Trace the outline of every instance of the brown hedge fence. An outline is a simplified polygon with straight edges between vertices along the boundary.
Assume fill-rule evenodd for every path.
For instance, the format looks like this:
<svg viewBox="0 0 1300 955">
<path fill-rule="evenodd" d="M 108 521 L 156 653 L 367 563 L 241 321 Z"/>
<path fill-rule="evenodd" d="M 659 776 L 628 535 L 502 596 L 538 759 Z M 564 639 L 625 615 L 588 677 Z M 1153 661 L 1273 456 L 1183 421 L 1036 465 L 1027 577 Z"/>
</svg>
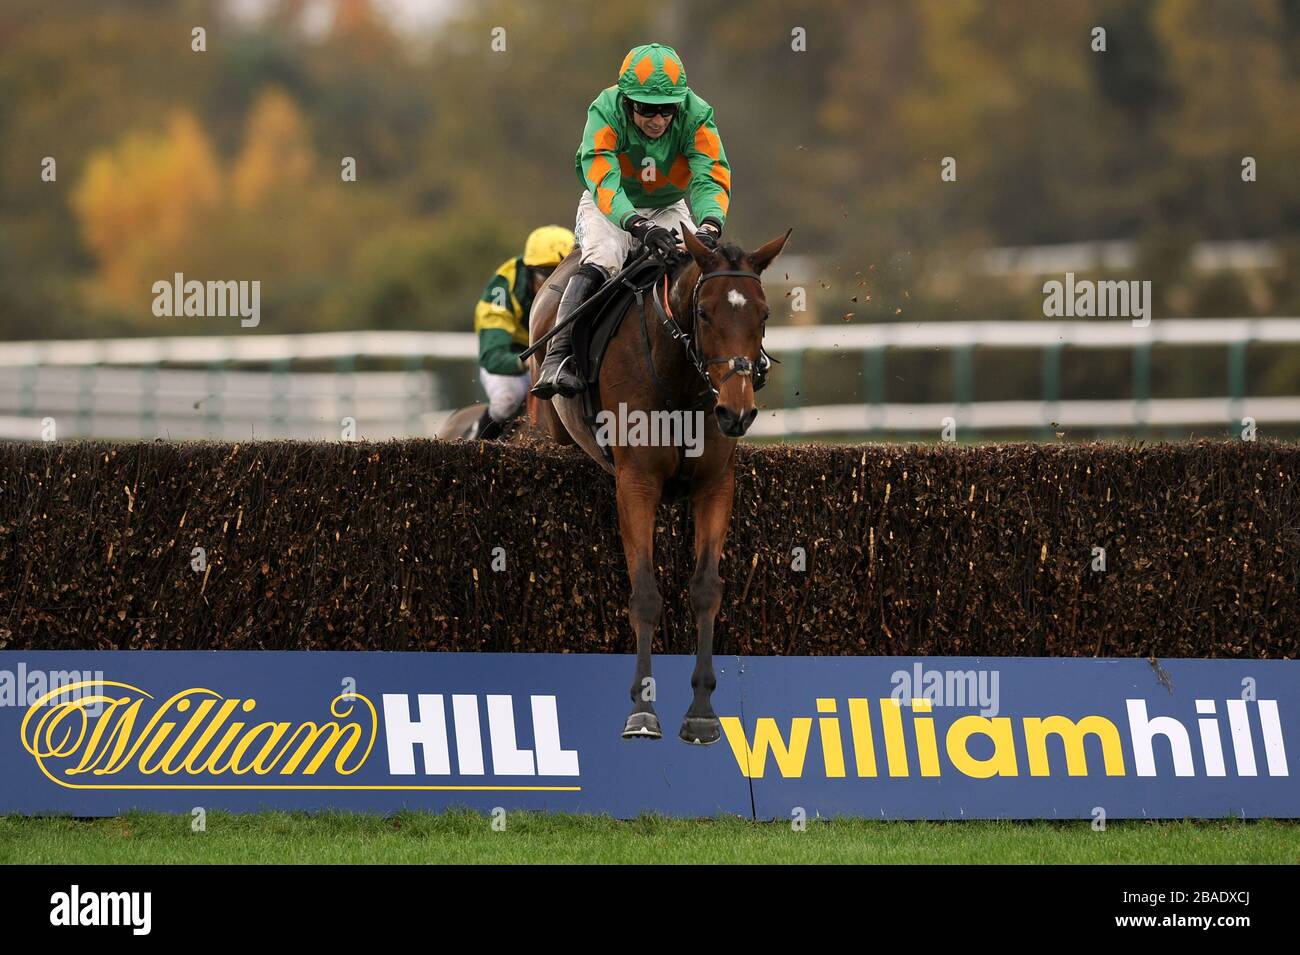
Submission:
<svg viewBox="0 0 1300 955">
<path fill-rule="evenodd" d="M 0 489 L 0 644 L 9 649 L 356 649 L 631 652 L 625 569 L 617 527 L 613 481 L 574 449 L 416 440 L 390 443 L 102 444 L 4 445 Z M 1295 657 L 1300 646 L 1300 448 L 1275 443 L 1203 442 L 1177 445 L 843 446 L 741 446 L 734 519 L 722 566 L 726 588 L 718 627 L 718 652 L 768 654 L 911 654 Z M 690 653 L 695 642 L 686 589 L 692 562 L 689 512 L 679 504 L 661 507 L 655 546 L 666 610 L 655 649 Z"/>
</svg>

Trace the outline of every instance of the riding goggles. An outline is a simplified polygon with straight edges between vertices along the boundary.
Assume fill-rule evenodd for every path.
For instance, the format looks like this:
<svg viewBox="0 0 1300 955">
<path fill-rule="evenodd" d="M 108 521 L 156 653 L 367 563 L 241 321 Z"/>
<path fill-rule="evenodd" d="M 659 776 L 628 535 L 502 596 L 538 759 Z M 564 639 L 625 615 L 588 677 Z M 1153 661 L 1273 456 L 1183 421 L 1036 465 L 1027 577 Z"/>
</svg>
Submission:
<svg viewBox="0 0 1300 955">
<path fill-rule="evenodd" d="M 672 119 L 678 110 L 678 105 L 671 103 L 658 104 L 641 102 L 636 100 L 629 99 L 632 110 L 642 117 L 650 117 L 661 115 Z"/>
</svg>

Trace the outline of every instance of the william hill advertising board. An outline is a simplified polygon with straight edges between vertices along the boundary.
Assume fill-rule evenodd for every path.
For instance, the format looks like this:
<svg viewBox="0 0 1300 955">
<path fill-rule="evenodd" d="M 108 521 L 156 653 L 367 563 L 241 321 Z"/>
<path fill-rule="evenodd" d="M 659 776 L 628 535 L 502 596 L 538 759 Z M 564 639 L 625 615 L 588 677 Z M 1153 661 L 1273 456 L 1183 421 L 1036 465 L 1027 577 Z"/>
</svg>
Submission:
<svg viewBox="0 0 1300 955">
<path fill-rule="evenodd" d="M 1300 817 L 1300 789 L 1292 772 L 1300 723 L 1300 663 L 1292 661 L 789 657 L 719 658 L 715 709 L 723 721 L 723 739 L 712 747 L 687 746 L 674 735 L 689 702 L 692 657 L 656 656 L 657 709 L 666 732 L 659 742 L 621 740 L 632 658 L 614 655 L 231 652 L 0 652 L 0 813 L 117 814 L 130 809 L 158 810 L 295 808 L 388 811 L 404 808 L 544 809 L 631 817 L 647 811 L 679 816 L 742 815 L 763 819 L 844 815 L 890 818 Z"/>
</svg>

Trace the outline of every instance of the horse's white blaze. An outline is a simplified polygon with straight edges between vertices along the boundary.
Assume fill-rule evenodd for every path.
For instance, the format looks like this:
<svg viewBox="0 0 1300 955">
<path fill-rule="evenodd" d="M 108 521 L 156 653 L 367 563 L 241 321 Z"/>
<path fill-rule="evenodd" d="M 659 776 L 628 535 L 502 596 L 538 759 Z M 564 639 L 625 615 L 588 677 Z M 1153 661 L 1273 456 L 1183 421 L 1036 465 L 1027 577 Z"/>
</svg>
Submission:
<svg viewBox="0 0 1300 955">
<path fill-rule="evenodd" d="M 734 289 L 728 291 L 727 297 L 729 302 L 736 308 L 741 308 L 746 304 L 747 300 L 741 293 Z"/>
</svg>

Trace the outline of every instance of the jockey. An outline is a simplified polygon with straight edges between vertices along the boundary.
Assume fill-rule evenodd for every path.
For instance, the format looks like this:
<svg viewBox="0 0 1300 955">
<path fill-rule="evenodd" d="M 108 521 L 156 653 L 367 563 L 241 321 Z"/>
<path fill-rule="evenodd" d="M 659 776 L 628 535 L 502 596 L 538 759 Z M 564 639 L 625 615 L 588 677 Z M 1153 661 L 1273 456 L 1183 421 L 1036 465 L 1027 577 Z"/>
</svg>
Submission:
<svg viewBox="0 0 1300 955">
<path fill-rule="evenodd" d="M 585 187 L 577 209 L 576 234 L 581 251 L 581 268 L 567 281 L 556 317 L 557 326 L 612 275 L 620 269 L 635 239 L 667 261 L 676 255 L 679 237 L 689 228 L 707 248 L 716 248 L 726 218 L 730 200 L 730 168 L 708 103 L 690 90 L 680 58 L 671 47 L 655 43 L 632 48 L 620 67 L 617 85 L 605 89 L 590 106 L 582 142 L 576 156 L 576 174 Z M 540 398 L 571 397 L 586 387 L 572 360 L 572 323 L 567 323 L 551 340 L 533 394 Z M 700 218 L 698 229 L 691 215 Z"/>
<path fill-rule="evenodd" d="M 553 270 L 572 249 L 575 241 L 573 233 L 561 226 L 551 225 L 535 229 L 526 240 L 523 255 L 510 258 L 497 269 L 476 306 L 474 323 L 479 345 L 479 378 L 490 401 L 473 433 L 473 437 L 489 440 L 500 436 L 506 423 L 519 411 L 528 393 L 529 379 L 527 368 L 516 355 L 529 345 L 528 316 L 535 296 Z"/>
</svg>

